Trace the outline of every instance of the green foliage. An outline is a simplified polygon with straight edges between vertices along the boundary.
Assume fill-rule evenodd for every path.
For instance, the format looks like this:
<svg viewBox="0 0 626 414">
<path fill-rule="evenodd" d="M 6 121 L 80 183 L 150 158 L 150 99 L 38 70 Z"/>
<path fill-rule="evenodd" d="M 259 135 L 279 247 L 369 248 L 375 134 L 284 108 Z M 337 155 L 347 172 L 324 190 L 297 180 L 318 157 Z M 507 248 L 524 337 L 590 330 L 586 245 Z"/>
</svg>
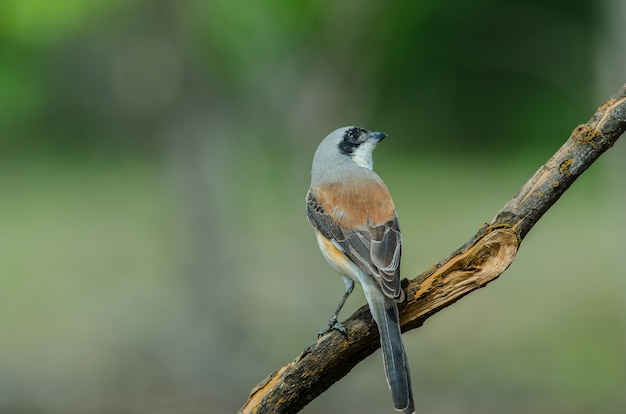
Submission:
<svg viewBox="0 0 626 414">
<path fill-rule="evenodd" d="M 46 48 L 75 37 L 112 11 L 119 11 L 120 6 L 126 2 L 119 0 L 62 0 L 53 2 L 45 0 L 5 0 L 0 3 L 0 32 L 5 41 L 14 42 L 25 47 L 35 47 Z"/>
<path fill-rule="evenodd" d="M 280 143 L 293 133 L 284 125 L 313 123 L 326 133 L 340 124 L 362 123 L 403 137 L 401 148 L 425 151 L 498 152 L 497 147 L 526 152 L 560 141 L 562 134 L 592 110 L 592 73 L 591 50 L 597 29 L 591 2 L 525 1 L 344 3 L 274 0 L 267 2 L 244 1 L 126 2 L 119 0 L 80 1 L 6 0 L 0 3 L 0 84 L 2 88 L 0 126 L 4 141 L 11 140 L 14 148 L 28 148 L 33 141 L 47 148 L 74 146 L 88 151 L 91 146 L 111 145 L 108 136 L 134 136 L 114 144 L 147 149 L 155 145 L 144 137 L 155 127 L 160 128 L 180 110 L 206 111 L 218 118 L 233 117 L 247 127 L 232 132 L 238 134 L 270 129 Z"/>
<path fill-rule="evenodd" d="M 12 54 L 5 52 L 3 57 L 0 61 L 0 103 L 0 126 L 10 126 L 19 127 L 33 121 L 41 112 L 45 107 L 44 103 L 45 99 L 43 87 L 37 68 L 29 62 L 17 59 L 16 54 Z M 15 136 L 4 136 L 3 139 L 15 139 Z"/>
</svg>

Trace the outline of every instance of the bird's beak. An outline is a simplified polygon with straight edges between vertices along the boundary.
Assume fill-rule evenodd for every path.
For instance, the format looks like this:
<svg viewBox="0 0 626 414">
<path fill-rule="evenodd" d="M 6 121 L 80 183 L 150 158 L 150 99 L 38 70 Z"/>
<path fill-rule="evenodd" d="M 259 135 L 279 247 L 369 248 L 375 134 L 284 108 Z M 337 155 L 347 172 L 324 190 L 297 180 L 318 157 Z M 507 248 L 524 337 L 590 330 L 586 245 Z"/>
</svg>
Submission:
<svg viewBox="0 0 626 414">
<path fill-rule="evenodd" d="M 368 136 L 368 140 L 370 140 L 374 142 L 375 143 L 377 143 L 383 140 L 387 135 L 386 133 L 382 132 L 369 132 Z"/>
</svg>

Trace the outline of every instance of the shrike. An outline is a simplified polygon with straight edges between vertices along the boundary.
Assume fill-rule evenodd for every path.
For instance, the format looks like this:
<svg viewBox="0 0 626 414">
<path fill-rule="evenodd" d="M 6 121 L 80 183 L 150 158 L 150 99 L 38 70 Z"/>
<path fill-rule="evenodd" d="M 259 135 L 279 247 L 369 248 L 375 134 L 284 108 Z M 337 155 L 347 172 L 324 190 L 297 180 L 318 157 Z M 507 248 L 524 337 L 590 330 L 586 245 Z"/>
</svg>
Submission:
<svg viewBox="0 0 626 414">
<path fill-rule="evenodd" d="M 328 262 L 343 278 L 346 290 L 321 335 L 332 329 L 337 329 L 345 333 L 345 328 L 337 320 L 337 316 L 354 287 L 354 281 L 359 282 L 363 289 L 372 315 L 378 327 L 386 377 L 395 409 L 407 413 L 414 413 L 414 406 L 408 362 L 402 342 L 397 306 L 405 297 L 400 278 L 400 262 L 402 250 L 402 241 L 395 207 L 389 192 L 382 180 L 373 170 L 373 151 L 377 143 L 386 138 L 386 133 L 370 131 L 352 126 L 337 129 L 325 138 L 318 147 L 313 159 L 311 186 L 306 198 L 308 219 L 314 229 L 318 244 L 323 255 Z"/>
</svg>

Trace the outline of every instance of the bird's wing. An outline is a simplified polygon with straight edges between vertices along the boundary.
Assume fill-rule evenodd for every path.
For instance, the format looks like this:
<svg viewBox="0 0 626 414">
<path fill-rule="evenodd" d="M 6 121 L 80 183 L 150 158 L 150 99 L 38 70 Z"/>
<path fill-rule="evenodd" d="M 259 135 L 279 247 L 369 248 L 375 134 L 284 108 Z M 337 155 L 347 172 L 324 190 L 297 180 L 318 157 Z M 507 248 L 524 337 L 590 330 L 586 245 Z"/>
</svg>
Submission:
<svg viewBox="0 0 626 414">
<path fill-rule="evenodd" d="M 328 196 L 323 188 L 318 189 L 314 194 L 311 190 L 307 196 L 307 214 L 309 222 L 331 241 L 365 273 L 373 277 L 382 289 L 385 295 L 400 302 L 404 300 L 404 293 L 401 288 L 400 279 L 400 262 L 402 251 L 402 241 L 396 212 L 386 187 L 379 183 L 373 190 L 349 193 L 349 197 L 344 197 L 338 189 L 333 189 L 334 198 Z M 372 210 L 372 206 L 376 206 L 376 215 Z"/>
</svg>

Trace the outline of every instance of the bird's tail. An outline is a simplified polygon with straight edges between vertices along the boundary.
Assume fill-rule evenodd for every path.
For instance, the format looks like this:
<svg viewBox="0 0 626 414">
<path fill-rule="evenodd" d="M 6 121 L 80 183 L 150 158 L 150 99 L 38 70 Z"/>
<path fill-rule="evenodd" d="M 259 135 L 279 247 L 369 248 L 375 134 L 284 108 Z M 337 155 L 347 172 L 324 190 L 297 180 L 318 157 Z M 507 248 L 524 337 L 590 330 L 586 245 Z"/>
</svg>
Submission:
<svg viewBox="0 0 626 414">
<path fill-rule="evenodd" d="M 402 341 L 396 301 L 385 296 L 377 285 L 370 285 L 364 288 L 370 310 L 379 330 L 384 365 L 387 382 L 392 394 L 393 403 L 396 410 L 409 414 L 414 413 L 414 405 L 409 367 L 407 358 Z"/>
</svg>

